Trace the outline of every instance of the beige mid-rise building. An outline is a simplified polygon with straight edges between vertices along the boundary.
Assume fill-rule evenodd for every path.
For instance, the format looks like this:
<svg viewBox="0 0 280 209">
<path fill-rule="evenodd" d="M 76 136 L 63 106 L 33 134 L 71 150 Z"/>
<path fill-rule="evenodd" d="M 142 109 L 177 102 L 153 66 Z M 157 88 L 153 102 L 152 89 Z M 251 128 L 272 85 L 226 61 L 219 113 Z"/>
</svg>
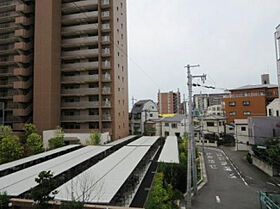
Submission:
<svg viewBox="0 0 280 209">
<path fill-rule="evenodd" d="M 11 125 L 15 131 L 21 131 L 24 123 L 29 122 L 35 123 L 39 131 L 53 129 L 57 126 L 63 127 L 66 132 L 88 132 L 93 129 L 102 132 L 110 132 L 114 139 L 126 136 L 129 132 L 128 121 L 128 94 L 127 47 L 126 0 L 16 0 L 1 0 L 0 5 L 0 74 L 0 91 L 1 95 L 0 101 L 5 103 L 5 123 Z"/>
</svg>

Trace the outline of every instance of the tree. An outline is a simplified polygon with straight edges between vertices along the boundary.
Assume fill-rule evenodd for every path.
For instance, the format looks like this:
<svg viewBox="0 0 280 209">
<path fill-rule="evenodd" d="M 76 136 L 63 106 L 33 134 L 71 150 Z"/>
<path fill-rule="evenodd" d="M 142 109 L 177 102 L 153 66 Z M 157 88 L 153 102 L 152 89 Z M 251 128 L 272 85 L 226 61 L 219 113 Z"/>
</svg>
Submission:
<svg viewBox="0 0 280 209">
<path fill-rule="evenodd" d="M 0 194 L 0 209 L 7 209 L 9 206 L 10 199 L 5 191 L 3 194 L 1 191 Z"/>
<path fill-rule="evenodd" d="M 26 144 L 30 155 L 32 155 L 40 153 L 44 151 L 43 146 L 43 142 L 41 136 L 36 133 L 32 133 L 27 137 Z"/>
<path fill-rule="evenodd" d="M 0 139 L 8 135 L 11 135 L 12 133 L 12 128 L 10 126 L 0 125 Z"/>
<path fill-rule="evenodd" d="M 57 127 L 56 134 L 55 136 L 50 139 L 49 138 L 49 143 L 50 149 L 53 149 L 61 147 L 65 145 L 64 138 L 64 131 L 61 129 L 63 128 Z"/>
<path fill-rule="evenodd" d="M 34 134 L 32 133 L 36 133 L 36 126 L 34 124 L 30 123 L 26 123 L 24 126 L 23 130 L 24 130 L 23 144 L 24 143 L 25 143 L 29 135 Z"/>
<path fill-rule="evenodd" d="M 90 138 L 87 142 L 88 145 L 99 145 L 101 141 L 100 138 L 101 138 L 101 134 L 96 131 L 92 131 L 90 135 Z"/>
<path fill-rule="evenodd" d="M 11 135 L 7 135 L 2 138 L 0 142 L 0 163 L 4 163 L 12 161 L 18 159 L 23 156 L 23 148 L 19 141 L 19 139 L 17 136 Z"/>
<path fill-rule="evenodd" d="M 48 202 L 52 200 L 54 200 L 55 196 L 58 192 L 55 190 L 56 191 L 52 191 L 56 186 L 56 182 L 51 171 L 42 171 L 42 173 L 41 171 L 36 179 L 35 177 L 35 180 L 39 185 L 32 189 L 31 192 L 31 196 L 35 203 L 34 206 L 36 208 L 44 209 L 48 209 L 49 207 Z"/>
</svg>

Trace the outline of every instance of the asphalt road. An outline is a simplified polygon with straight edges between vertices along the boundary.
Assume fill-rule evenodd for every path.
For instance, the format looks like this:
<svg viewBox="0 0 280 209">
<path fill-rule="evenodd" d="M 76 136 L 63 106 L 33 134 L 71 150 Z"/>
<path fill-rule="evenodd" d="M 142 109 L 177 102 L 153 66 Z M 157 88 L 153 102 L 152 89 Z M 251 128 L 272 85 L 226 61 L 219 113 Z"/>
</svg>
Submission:
<svg viewBox="0 0 280 209">
<path fill-rule="evenodd" d="M 267 179 L 263 179 L 261 182 L 258 178 L 259 183 L 255 181 L 247 181 L 254 178 L 254 174 L 252 177 L 244 176 L 235 165 L 234 166 L 228 157 L 222 150 L 213 148 L 205 148 L 205 160 L 206 170 L 208 178 L 208 182 L 198 193 L 193 199 L 192 204 L 192 208 L 197 209 L 258 209 L 259 205 L 258 192 L 260 189 L 266 191 L 279 191 L 279 188 L 272 184 L 267 183 Z M 257 170 L 258 172 L 262 171 Z"/>
</svg>

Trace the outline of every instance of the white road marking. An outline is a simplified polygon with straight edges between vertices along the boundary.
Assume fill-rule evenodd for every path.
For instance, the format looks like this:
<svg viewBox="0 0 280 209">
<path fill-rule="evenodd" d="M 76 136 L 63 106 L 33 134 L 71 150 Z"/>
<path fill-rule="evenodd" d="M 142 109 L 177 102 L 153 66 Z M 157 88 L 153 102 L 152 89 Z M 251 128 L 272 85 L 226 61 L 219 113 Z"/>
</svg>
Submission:
<svg viewBox="0 0 280 209">
<path fill-rule="evenodd" d="M 221 201 L 219 196 L 216 196 L 216 202 L 218 203 L 222 202 Z"/>
<path fill-rule="evenodd" d="M 234 169 L 245 185 L 246 186 L 248 186 L 248 184 L 245 180 L 241 175 L 240 173 L 234 165 L 230 160 L 226 154 L 225 154 L 223 150 L 221 150 L 221 151 L 229 162 L 230 162 L 231 165 Z"/>
<path fill-rule="evenodd" d="M 213 160 L 208 160 L 209 163 L 215 164 L 215 161 Z"/>
<path fill-rule="evenodd" d="M 279 186 L 280 188 L 280 184 L 276 184 Z"/>
<path fill-rule="evenodd" d="M 228 166 L 224 166 L 224 170 L 227 171 L 232 171 L 232 169 Z"/>
<path fill-rule="evenodd" d="M 277 186 L 275 184 L 270 182 L 265 182 L 268 184 L 273 186 Z"/>
<path fill-rule="evenodd" d="M 207 156 L 212 155 L 212 153 L 206 153 Z"/>
<path fill-rule="evenodd" d="M 222 162 L 221 163 L 222 166 L 226 166 L 227 164 L 228 163 L 224 161 Z"/>
<path fill-rule="evenodd" d="M 228 178 L 235 179 L 237 178 L 234 173 L 232 173 L 228 176 L 230 177 Z"/>
<path fill-rule="evenodd" d="M 213 169 L 217 169 L 217 166 L 215 165 L 209 165 L 209 167 Z"/>
</svg>

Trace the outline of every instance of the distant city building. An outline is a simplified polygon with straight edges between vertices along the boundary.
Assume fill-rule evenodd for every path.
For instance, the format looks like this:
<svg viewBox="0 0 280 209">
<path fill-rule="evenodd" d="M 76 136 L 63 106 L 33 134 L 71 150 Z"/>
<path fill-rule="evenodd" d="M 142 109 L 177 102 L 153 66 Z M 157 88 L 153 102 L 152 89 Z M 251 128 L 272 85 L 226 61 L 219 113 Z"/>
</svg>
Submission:
<svg viewBox="0 0 280 209">
<path fill-rule="evenodd" d="M 271 116 L 278 117 L 280 116 L 280 99 L 278 98 L 274 99 L 268 106 L 267 104 L 267 116 Z"/>
<path fill-rule="evenodd" d="M 102 133 L 109 132 L 113 139 L 127 136 L 129 132 L 128 105 L 127 42 L 126 0 L 113 1 L 113 0 L 88 1 L 72 0 L 22 0 L 18 1 L 10 0 L 1 0 L 0 5 L 0 67 L 0 102 L 5 102 L 5 125 L 11 125 L 14 131 L 21 131 L 25 123 L 34 122 L 40 134 L 43 130 L 49 130 L 61 126 L 67 132 L 81 133 L 96 130 Z"/>
<path fill-rule="evenodd" d="M 280 117 L 269 117 L 263 116 L 265 117 L 252 117 L 248 118 L 248 128 L 249 138 L 250 144 L 262 145 L 266 140 L 278 137 L 280 136 Z"/>
<path fill-rule="evenodd" d="M 184 137 L 185 132 L 188 132 L 188 127 L 187 116 L 185 115 L 179 114 L 172 117 L 161 118 L 161 119 L 155 121 L 156 123 L 156 135 L 165 137 L 167 136 L 171 136 Z"/>
<path fill-rule="evenodd" d="M 280 96 L 280 23 L 276 28 L 275 37 L 275 41 L 276 55 L 277 67 L 278 83 L 278 93 Z"/>
<path fill-rule="evenodd" d="M 206 94 L 195 94 L 193 97 L 194 103 L 194 107 L 195 109 L 199 109 L 201 112 L 206 111 L 208 107 L 215 105 L 221 105 L 223 97 L 227 96 L 231 93 L 228 93 L 224 92 L 226 93 L 222 93 Z"/>
<path fill-rule="evenodd" d="M 179 90 L 177 92 L 169 91 L 171 92 L 164 93 L 159 91 L 158 94 L 158 106 L 159 114 L 178 114 L 180 113 L 181 103 L 180 93 Z"/>
<path fill-rule="evenodd" d="M 145 128 L 145 123 L 151 120 L 159 119 L 158 118 L 158 111 L 156 103 L 151 100 L 141 100 L 134 104 L 130 114 L 130 134 L 137 135 L 139 135 L 144 134 Z"/>
<path fill-rule="evenodd" d="M 220 104 L 221 105 L 213 105 L 208 107 L 207 110 L 206 115 L 213 115 L 224 116 L 225 114 L 224 109 L 224 105 Z"/>
<path fill-rule="evenodd" d="M 228 123 L 234 122 L 235 119 L 246 119 L 253 116 L 266 116 L 266 106 L 272 101 L 276 98 L 278 98 L 278 86 L 269 83 L 268 75 L 262 75 L 262 84 L 258 85 L 248 85 L 238 88 L 230 90 L 231 95 L 223 99 L 225 106 L 225 110 Z"/>
</svg>

